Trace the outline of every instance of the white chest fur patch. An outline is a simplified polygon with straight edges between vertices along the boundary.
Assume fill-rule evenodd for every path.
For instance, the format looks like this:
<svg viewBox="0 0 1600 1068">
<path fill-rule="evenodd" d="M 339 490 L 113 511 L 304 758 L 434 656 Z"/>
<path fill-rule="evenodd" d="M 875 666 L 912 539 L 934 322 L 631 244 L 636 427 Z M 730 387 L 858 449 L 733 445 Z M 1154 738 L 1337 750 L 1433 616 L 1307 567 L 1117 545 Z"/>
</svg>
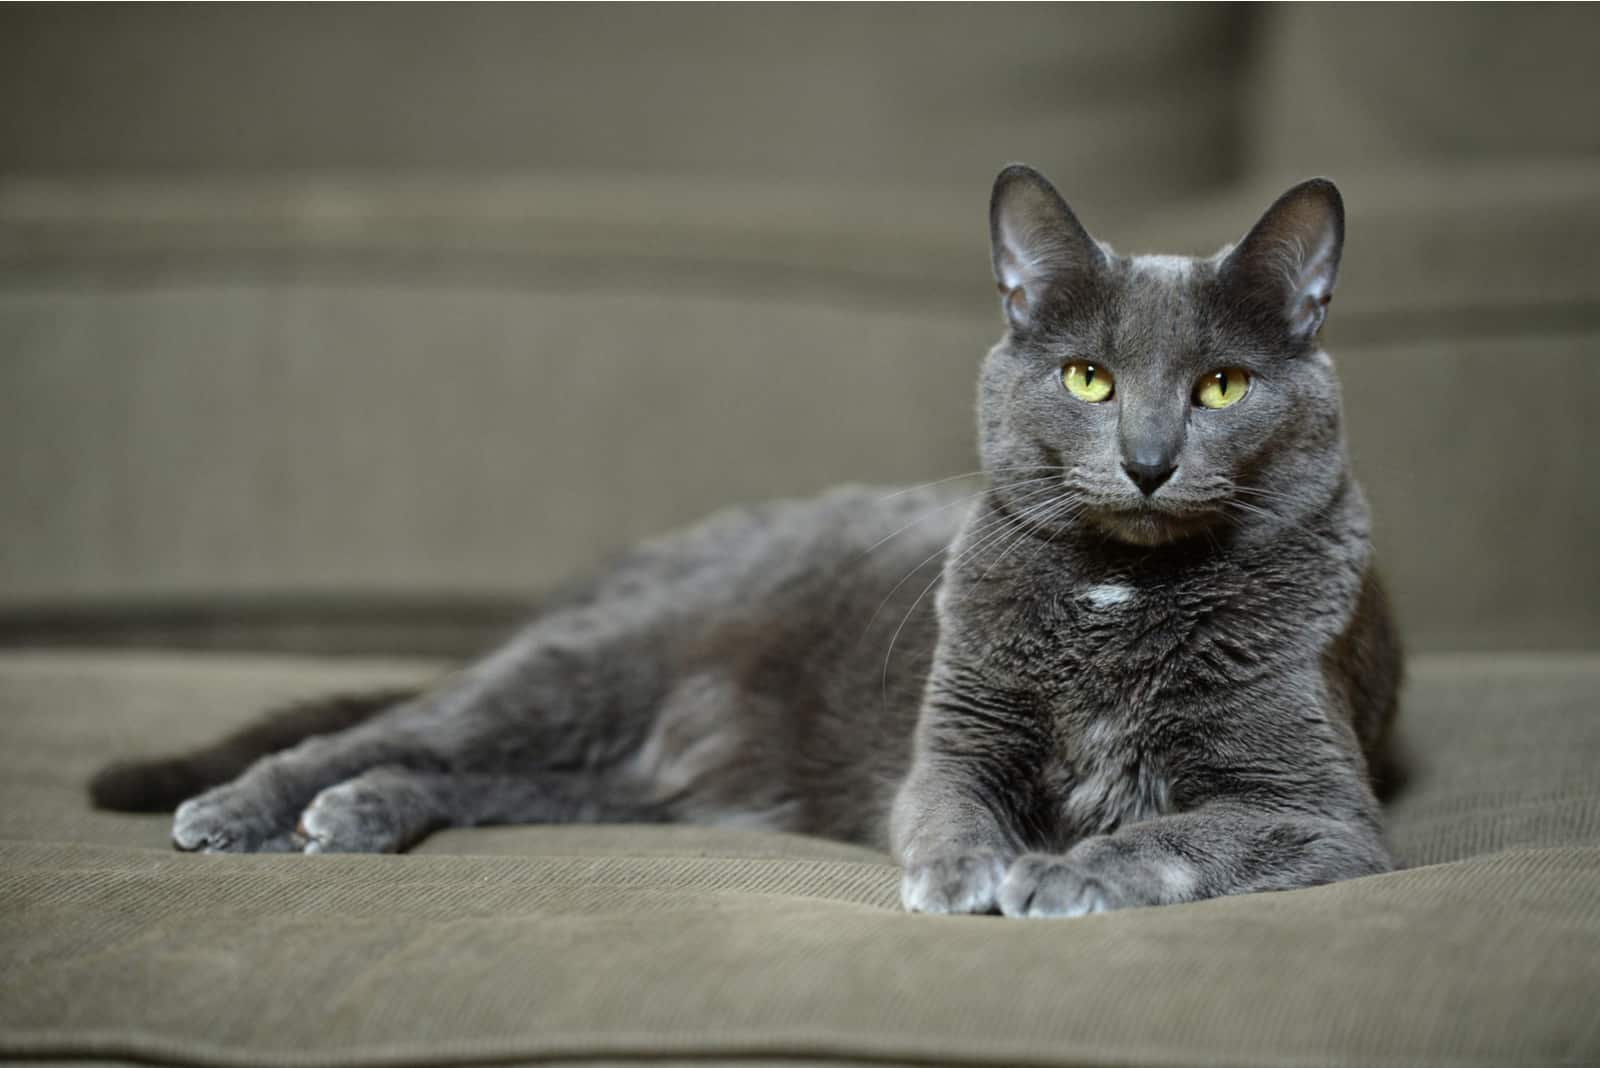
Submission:
<svg viewBox="0 0 1600 1068">
<path fill-rule="evenodd" d="M 1081 595 L 1097 608 L 1106 608 L 1124 604 L 1134 599 L 1135 593 L 1131 587 L 1115 584 L 1098 584 L 1086 588 Z"/>
</svg>

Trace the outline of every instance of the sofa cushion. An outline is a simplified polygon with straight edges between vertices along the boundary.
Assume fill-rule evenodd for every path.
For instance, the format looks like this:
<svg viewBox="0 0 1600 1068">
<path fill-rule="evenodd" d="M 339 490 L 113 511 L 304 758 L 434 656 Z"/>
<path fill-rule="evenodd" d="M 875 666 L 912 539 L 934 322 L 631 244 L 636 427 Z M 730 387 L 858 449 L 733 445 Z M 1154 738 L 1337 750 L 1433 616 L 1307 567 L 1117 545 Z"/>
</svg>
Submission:
<svg viewBox="0 0 1600 1068">
<path fill-rule="evenodd" d="M 1403 723 L 1411 776 L 1391 808 L 1394 840 L 1412 869 L 1320 888 L 1051 922 L 910 916 L 896 908 L 897 871 L 875 851 L 791 836 L 685 827 L 521 827 L 444 832 L 403 857 L 191 856 L 165 848 L 166 819 L 88 812 L 82 781 L 106 757 L 191 744 L 251 715 L 258 705 L 328 688 L 419 682 L 438 669 L 427 662 L 332 662 L 252 657 L 16 653 L 0 655 L 0 946 L 0 1051 L 12 1056 L 200 1064 L 554 1063 L 606 1059 L 1046 1064 L 1587 1062 L 1600 1056 L 1592 1002 L 1600 936 L 1600 656 L 1421 658 L 1412 669 Z"/>
</svg>

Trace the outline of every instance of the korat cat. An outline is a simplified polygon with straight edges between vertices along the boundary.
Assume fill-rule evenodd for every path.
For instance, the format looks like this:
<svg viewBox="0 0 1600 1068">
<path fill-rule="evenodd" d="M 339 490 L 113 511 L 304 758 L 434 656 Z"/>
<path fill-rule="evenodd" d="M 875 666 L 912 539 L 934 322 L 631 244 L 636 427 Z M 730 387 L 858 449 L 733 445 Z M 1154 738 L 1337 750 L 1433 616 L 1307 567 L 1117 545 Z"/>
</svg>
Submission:
<svg viewBox="0 0 1600 1068">
<path fill-rule="evenodd" d="M 921 912 L 1055 916 L 1301 887 L 1389 869 L 1370 772 L 1395 712 L 1400 652 L 1371 558 L 1368 512 L 1347 460 L 1334 366 L 1317 341 L 1340 261 L 1344 210 L 1335 186 L 1317 178 L 1289 189 L 1238 244 L 1209 258 L 1122 256 L 1092 238 L 1041 174 L 1015 165 L 998 175 L 991 201 L 992 260 L 1008 328 L 980 371 L 978 431 L 987 488 L 970 498 L 938 485 L 893 492 L 855 488 L 727 512 L 638 549 L 533 620 L 506 645 L 425 692 L 334 698 L 297 707 L 187 757 L 108 767 L 92 786 L 104 806 L 176 809 L 172 837 L 179 850 L 218 851 L 400 851 L 437 828 L 513 822 L 684 821 L 788 830 L 889 847 L 904 867 L 903 904 Z"/>
</svg>

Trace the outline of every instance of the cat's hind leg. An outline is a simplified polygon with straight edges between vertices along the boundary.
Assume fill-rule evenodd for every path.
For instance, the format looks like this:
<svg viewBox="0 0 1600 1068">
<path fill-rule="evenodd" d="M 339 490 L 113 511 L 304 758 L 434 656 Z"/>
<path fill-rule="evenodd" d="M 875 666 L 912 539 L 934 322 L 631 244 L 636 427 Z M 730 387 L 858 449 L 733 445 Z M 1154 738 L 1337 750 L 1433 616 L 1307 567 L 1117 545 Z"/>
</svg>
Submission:
<svg viewBox="0 0 1600 1068">
<path fill-rule="evenodd" d="M 623 804 L 589 812 L 579 781 L 600 781 L 623 753 L 630 752 L 654 715 L 648 693 L 613 684 L 599 666 L 611 654 L 636 665 L 628 678 L 648 692 L 654 677 L 636 669 L 646 654 L 629 655 L 634 645 L 648 645 L 651 636 L 595 634 L 584 629 L 585 620 L 577 616 L 532 628 L 511 644 L 426 693 L 340 732 L 314 736 L 258 760 L 238 777 L 182 803 L 174 815 L 172 840 L 179 850 L 206 852 L 295 852 L 317 837 L 318 816 L 306 825 L 311 835 L 296 835 L 303 816 L 324 791 L 356 784 L 327 804 L 327 849 L 366 851 L 401 849 L 436 827 L 491 822 L 537 822 L 647 818 L 647 814 L 607 815 Z"/>
<path fill-rule="evenodd" d="M 179 850 L 203 852 L 298 852 L 303 843 L 294 835 L 299 816 L 321 790 L 351 779 L 381 764 L 422 769 L 443 767 L 439 754 L 414 732 L 398 727 L 406 705 L 376 718 L 340 732 L 306 738 L 296 745 L 257 760 L 236 778 L 179 804 L 173 818 L 172 842 Z"/>
<path fill-rule="evenodd" d="M 695 730 L 668 730 L 678 760 L 658 760 L 651 774 L 638 774 L 639 755 L 654 736 L 663 709 L 688 678 L 706 674 L 705 660 L 731 660 L 739 643 L 720 634 L 766 629 L 750 624 L 750 608 L 793 583 L 794 548 L 807 542 L 779 537 L 786 528 L 771 508 L 717 517 L 687 532 L 640 547 L 559 606 L 535 619 L 500 647 L 427 691 L 335 733 L 321 734 L 259 759 L 235 779 L 183 802 L 174 816 L 173 842 L 181 850 L 215 852 L 293 850 L 305 844 L 295 831 L 318 795 L 384 767 L 413 773 L 403 786 L 388 780 L 375 796 L 364 785 L 343 796 L 354 813 L 326 835 L 330 848 L 400 848 L 436 825 L 456 825 L 455 811 L 476 813 L 479 801 L 462 799 L 451 782 L 489 783 L 480 776 L 522 777 L 548 792 L 553 775 L 578 775 L 605 782 L 625 798 L 633 790 L 690 817 L 741 806 L 683 797 L 688 785 L 662 776 L 712 780 L 710 754 L 725 764 L 739 754 L 735 714 L 693 717 Z M 460 820 L 467 823 L 549 821 L 547 796 Z M 368 833 L 366 810 L 383 811 L 393 828 Z M 579 808 L 565 819 L 651 818 L 645 814 L 621 817 Z M 328 803 L 329 826 L 339 805 Z M 321 816 L 306 825 L 314 833 Z"/>
<path fill-rule="evenodd" d="M 613 790 L 602 793 L 600 783 L 586 775 L 548 773 L 537 777 L 426 771 L 384 765 L 321 791 L 301 815 L 295 834 L 306 853 L 359 852 L 396 852 L 404 849 L 437 829 L 494 824 L 597 822 L 654 822 L 664 818 L 661 808 L 618 798 Z"/>
</svg>

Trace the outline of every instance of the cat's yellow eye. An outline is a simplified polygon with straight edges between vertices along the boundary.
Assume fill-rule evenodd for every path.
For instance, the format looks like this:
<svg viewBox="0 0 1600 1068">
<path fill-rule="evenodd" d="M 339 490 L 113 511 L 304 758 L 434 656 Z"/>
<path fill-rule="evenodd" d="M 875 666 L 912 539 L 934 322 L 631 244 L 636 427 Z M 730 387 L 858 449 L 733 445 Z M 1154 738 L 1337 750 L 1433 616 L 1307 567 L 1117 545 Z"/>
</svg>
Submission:
<svg viewBox="0 0 1600 1068">
<path fill-rule="evenodd" d="M 1065 365 L 1062 371 L 1062 381 L 1069 393 L 1081 400 L 1090 403 L 1098 403 L 1108 400 L 1113 392 L 1113 377 L 1107 369 L 1084 361 L 1072 361 Z"/>
<path fill-rule="evenodd" d="M 1204 375 L 1196 385 L 1194 392 L 1194 404 L 1207 409 L 1222 409 L 1237 403 L 1249 390 L 1250 378 L 1248 372 L 1239 368 L 1223 368 Z"/>
</svg>

